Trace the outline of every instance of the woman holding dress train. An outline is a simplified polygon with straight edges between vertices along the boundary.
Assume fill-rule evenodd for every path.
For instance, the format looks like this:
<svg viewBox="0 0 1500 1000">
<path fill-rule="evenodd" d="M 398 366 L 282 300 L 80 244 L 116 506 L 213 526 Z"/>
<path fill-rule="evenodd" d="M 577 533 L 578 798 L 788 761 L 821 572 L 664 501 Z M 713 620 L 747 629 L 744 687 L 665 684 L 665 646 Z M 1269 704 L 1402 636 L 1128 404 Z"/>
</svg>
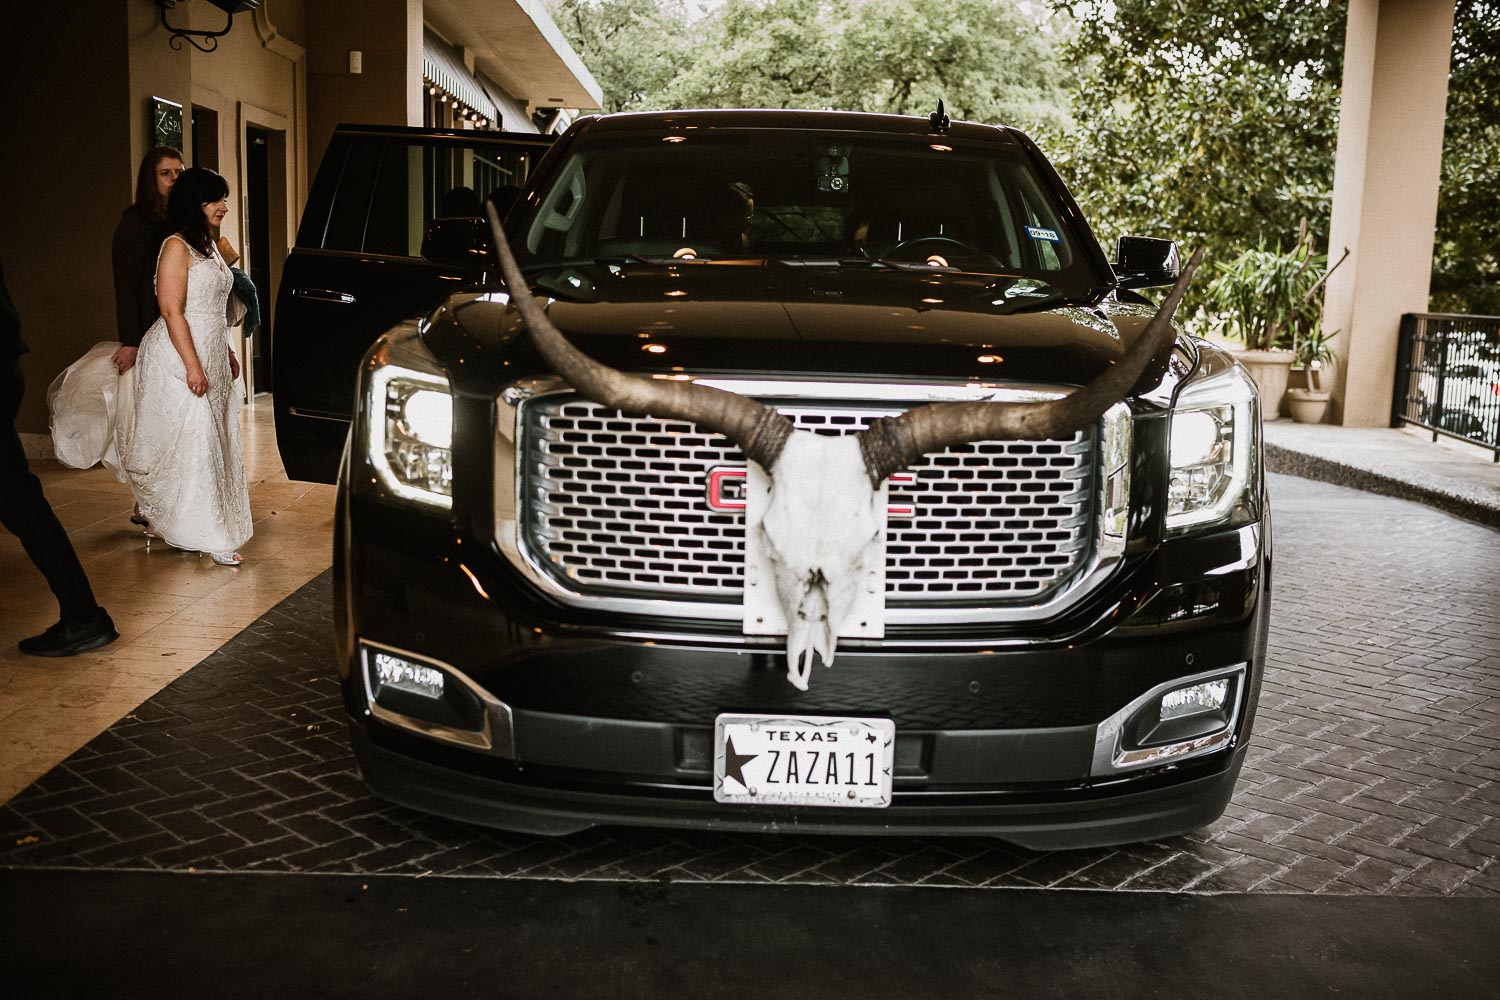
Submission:
<svg viewBox="0 0 1500 1000">
<path fill-rule="evenodd" d="M 149 151 L 138 167 L 135 200 L 123 212 L 110 244 L 120 346 L 113 354 L 113 362 L 120 375 L 116 388 L 117 405 L 127 411 L 117 418 L 118 435 L 117 450 L 129 435 L 133 416 L 134 366 L 141 338 L 160 315 L 153 286 L 156 255 L 161 245 L 170 190 L 184 169 L 182 152 L 172 147 L 160 146 Z M 136 525 L 147 525 L 137 505 L 129 520 Z M 104 462 L 125 482 L 124 471 L 106 457 Z"/>
<path fill-rule="evenodd" d="M 179 176 L 169 196 L 165 238 L 158 257 L 155 288 L 162 315 L 143 336 L 136 359 L 135 425 L 121 459 L 148 526 L 147 538 L 161 538 L 172 546 L 208 554 L 220 565 L 236 566 L 243 562 L 238 550 L 253 535 L 238 423 L 240 364 L 230 345 L 226 310 L 234 278 L 215 245 L 227 206 L 228 185 L 222 176 L 207 168 L 189 168 Z"/>
</svg>

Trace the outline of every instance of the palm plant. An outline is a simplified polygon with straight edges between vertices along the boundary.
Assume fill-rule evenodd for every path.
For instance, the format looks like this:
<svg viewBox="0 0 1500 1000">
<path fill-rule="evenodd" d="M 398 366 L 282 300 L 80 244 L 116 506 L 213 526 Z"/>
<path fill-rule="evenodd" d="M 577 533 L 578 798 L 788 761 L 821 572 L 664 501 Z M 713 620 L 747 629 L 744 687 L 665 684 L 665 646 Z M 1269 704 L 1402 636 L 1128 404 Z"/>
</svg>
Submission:
<svg viewBox="0 0 1500 1000">
<path fill-rule="evenodd" d="M 1318 290 L 1349 253 L 1328 269 L 1328 256 L 1316 253 L 1313 239 L 1304 219 L 1295 245 L 1289 253 L 1268 249 L 1263 244 L 1215 267 L 1217 275 L 1206 291 L 1207 306 L 1222 317 L 1230 335 L 1243 341 L 1248 349 L 1268 350 L 1293 346 L 1318 326 L 1321 308 L 1315 298 Z"/>
<path fill-rule="evenodd" d="M 1307 374 L 1307 388 L 1313 392 L 1321 392 L 1320 369 L 1322 364 L 1333 360 L 1334 356 L 1330 343 L 1336 331 L 1326 334 L 1322 331 L 1320 322 L 1315 321 L 1313 326 L 1298 336 L 1293 349 L 1293 363 L 1303 368 Z"/>
</svg>

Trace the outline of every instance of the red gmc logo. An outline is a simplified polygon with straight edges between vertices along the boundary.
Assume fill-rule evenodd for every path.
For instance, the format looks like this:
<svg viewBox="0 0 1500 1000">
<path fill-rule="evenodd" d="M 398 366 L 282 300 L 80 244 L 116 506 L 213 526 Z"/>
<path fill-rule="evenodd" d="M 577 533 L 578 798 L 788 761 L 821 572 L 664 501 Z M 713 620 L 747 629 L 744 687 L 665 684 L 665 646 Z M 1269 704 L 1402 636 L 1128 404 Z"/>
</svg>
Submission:
<svg viewBox="0 0 1500 1000">
<path fill-rule="evenodd" d="M 746 508 L 747 482 L 747 470 L 743 467 L 717 467 L 709 471 L 706 494 L 707 502 L 712 509 L 722 511 L 742 511 Z M 888 517 L 899 518 L 908 518 L 915 516 L 915 507 L 909 504 L 888 505 Z M 886 481 L 890 484 L 912 484 L 916 482 L 916 474 L 908 472 L 895 473 Z"/>
</svg>

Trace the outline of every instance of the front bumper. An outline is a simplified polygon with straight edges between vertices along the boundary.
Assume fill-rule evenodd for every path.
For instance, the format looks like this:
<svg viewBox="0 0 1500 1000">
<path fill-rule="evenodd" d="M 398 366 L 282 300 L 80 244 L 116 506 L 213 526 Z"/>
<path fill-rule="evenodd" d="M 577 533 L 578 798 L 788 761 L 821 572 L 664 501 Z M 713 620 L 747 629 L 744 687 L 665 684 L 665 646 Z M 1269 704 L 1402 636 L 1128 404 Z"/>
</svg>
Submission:
<svg viewBox="0 0 1500 1000">
<path fill-rule="evenodd" d="M 445 764 L 413 749 L 397 734 L 375 732 L 357 718 L 351 724 L 352 741 L 362 777 L 373 792 L 390 801 L 436 815 L 506 830 L 545 835 L 566 835 L 598 825 L 627 825 L 714 831 L 860 835 L 956 835 L 997 837 L 1032 850 L 1073 849 L 1153 840 L 1201 828 L 1219 818 L 1228 803 L 1247 749 L 1243 744 L 1212 765 L 1196 767 L 1167 782 L 1156 781 L 1107 795 L 1012 796 L 996 793 L 941 797 L 896 795 L 892 806 L 880 810 L 780 809 L 718 805 L 710 795 L 686 795 L 667 789 L 577 784 L 576 777 L 550 769 L 514 766 L 485 776 Z"/>
<path fill-rule="evenodd" d="M 522 831 L 562 834 L 604 822 L 733 830 L 995 835 L 1035 848 L 1078 847 L 1156 838 L 1199 828 L 1221 815 L 1244 757 L 1265 655 L 1269 543 L 1260 524 L 1172 542 L 1137 560 L 1067 620 L 1005 629 L 894 633 L 885 640 L 842 643 L 835 667 L 817 670 L 810 693 L 788 685 L 776 641 L 749 638 L 718 622 L 665 631 L 659 620 L 594 619 L 545 603 L 463 528 L 355 497 L 352 514 L 341 517 L 339 619 L 344 628 L 345 697 L 360 768 L 372 790 L 394 801 L 454 818 Z M 747 807 L 713 801 L 713 722 L 724 711 L 889 716 L 897 730 L 893 804 L 882 810 Z M 1145 693 L 1173 681 L 1239 667 L 1238 705 L 1227 737 L 1201 757 L 1103 774 L 1097 763 L 1100 724 Z M 495 721 L 483 745 L 420 734 L 375 709 L 357 649 L 365 641 L 448 666 L 473 683 Z"/>
</svg>

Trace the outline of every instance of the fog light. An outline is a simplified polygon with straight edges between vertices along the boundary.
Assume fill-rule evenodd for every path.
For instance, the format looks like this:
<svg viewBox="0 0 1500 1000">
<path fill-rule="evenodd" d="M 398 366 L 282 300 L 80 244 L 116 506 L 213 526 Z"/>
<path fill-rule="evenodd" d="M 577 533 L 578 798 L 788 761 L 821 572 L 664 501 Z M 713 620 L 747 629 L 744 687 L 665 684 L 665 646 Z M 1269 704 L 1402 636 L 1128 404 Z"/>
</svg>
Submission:
<svg viewBox="0 0 1500 1000">
<path fill-rule="evenodd" d="M 1173 690 L 1163 696 L 1160 703 L 1159 716 L 1162 722 L 1197 715 L 1207 712 L 1218 712 L 1224 707 L 1229 689 L 1228 678 L 1220 678 Z"/>
<path fill-rule="evenodd" d="M 1092 774 L 1100 776 L 1180 761 L 1233 747 L 1249 664 L 1239 664 L 1193 677 L 1177 678 L 1146 691 L 1097 726 Z"/>
<path fill-rule="evenodd" d="M 383 652 L 374 652 L 372 658 L 376 683 L 376 696 L 388 688 L 411 693 L 434 699 L 441 699 L 444 691 L 444 675 L 434 668 Z"/>
<path fill-rule="evenodd" d="M 488 751 L 493 745 L 490 705 L 507 714 L 507 709 L 471 680 L 446 663 L 361 639 L 359 643 L 369 711 L 376 719 L 438 739 Z"/>
</svg>

